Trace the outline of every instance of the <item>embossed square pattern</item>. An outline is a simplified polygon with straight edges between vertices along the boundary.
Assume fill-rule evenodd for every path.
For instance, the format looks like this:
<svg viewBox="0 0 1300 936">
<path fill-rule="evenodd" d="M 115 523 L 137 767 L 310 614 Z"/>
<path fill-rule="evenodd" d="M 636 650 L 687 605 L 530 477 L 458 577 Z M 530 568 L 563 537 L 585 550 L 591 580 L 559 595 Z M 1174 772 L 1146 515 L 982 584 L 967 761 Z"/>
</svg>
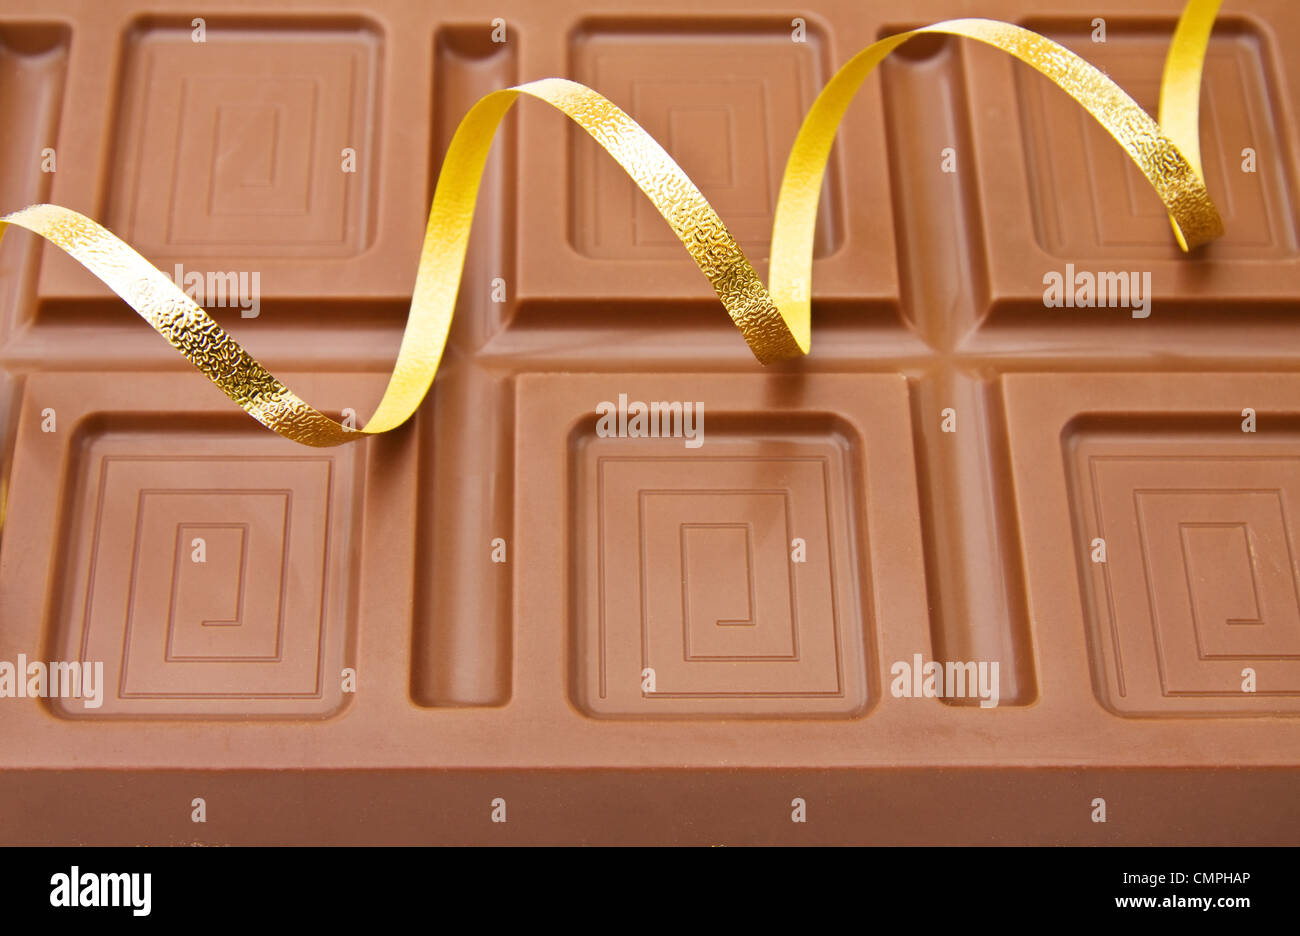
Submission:
<svg viewBox="0 0 1300 936">
<path fill-rule="evenodd" d="M 291 30 L 226 27 L 216 21 L 198 44 L 190 27 L 149 26 L 132 34 L 124 47 L 127 63 L 120 104 L 124 118 L 116 138 L 110 225 L 144 252 L 165 256 L 342 257 L 361 253 L 367 245 L 366 180 L 374 168 L 369 153 L 376 113 L 378 39 L 365 28 L 337 27 L 304 34 Z M 342 172 L 345 147 L 362 154 L 354 172 Z"/>
<path fill-rule="evenodd" d="M 1293 410 L 1297 381 L 1289 376 L 1171 375 L 1013 376 L 1005 378 L 1017 490 L 1039 507 L 1021 516 L 1029 554 L 1029 585 L 1044 635 L 1082 613 L 1097 700 L 1118 715 L 1146 718 L 1300 713 L 1300 564 L 1295 513 L 1300 500 L 1300 439 Z M 1076 558 L 1077 586 L 1057 571 L 1034 570 L 1045 550 L 1063 548 Z M 1032 465 L 1053 448 L 1063 456 L 1064 478 Z M 1234 410 L 1222 405 L 1227 400 L 1251 405 Z M 1076 611 L 1065 606 L 1077 591 Z"/>
<path fill-rule="evenodd" d="M 777 21 L 757 29 L 685 24 L 681 29 L 627 30 L 599 25 L 580 32 L 571 54 L 573 78 L 595 87 L 626 110 L 665 147 L 708 198 L 743 248 L 761 253 L 768 244 L 786 147 L 825 77 L 822 42 L 814 30 L 807 42 L 792 43 L 788 26 Z M 573 245 L 588 256 L 627 259 L 678 257 L 682 248 L 671 230 L 623 171 L 584 134 L 574 133 Z M 817 245 L 818 255 L 832 252 L 838 244 L 828 218 L 837 208 L 834 191 L 822 202 L 822 235 Z"/>
<path fill-rule="evenodd" d="M 324 687 L 326 630 L 325 579 L 329 495 L 334 459 L 325 456 L 257 457 L 255 444 L 245 456 L 186 456 L 183 441 L 165 446 L 176 454 L 136 457 L 113 454 L 111 444 L 90 442 L 87 452 L 87 514 L 93 516 L 91 565 L 84 570 L 85 597 L 78 583 L 66 625 L 72 638 L 69 659 L 106 661 L 110 673 L 120 673 L 116 703 L 103 711 L 166 711 L 169 704 L 226 697 L 247 708 L 251 699 L 320 700 L 325 712 L 338 705 L 340 696 Z M 211 536 L 210 525 L 236 520 L 238 536 Z M 326 506 L 324 517 L 307 516 L 306 504 Z M 272 479 L 283 488 L 263 487 Z"/>
<path fill-rule="evenodd" d="M 1121 260 L 1165 254 L 1168 219 L 1158 200 L 1150 197 L 1150 185 L 1102 127 L 1083 109 L 1058 107 L 1051 88 L 1037 76 L 1017 71 L 1016 84 L 1026 131 L 1025 142 L 1036 221 L 1042 247 L 1066 260 L 1094 257 Z M 1207 184 L 1217 197 L 1227 232 L 1214 249 L 1218 255 L 1253 258 L 1294 256 L 1297 244 L 1282 137 L 1273 118 L 1265 44 L 1257 31 L 1228 20 L 1217 29 L 1207 56 L 1201 107 L 1202 151 Z M 1104 42 L 1093 42 L 1090 31 L 1061 30 L 1059 22 L 1035 22 L 1047 35 L 1083 55 L 1117 81 L 1153 115 L 1157 110 L 1167 30 L 1113 21 Z M 1078 155 L 1080 166 L 1058 157 L 1063 150 Z M 1254 169 L 1242 171 L 1247 159 Z"/>
<path fill-rule="evenodd" d="M 599 436 L 590 415 L 612 383 L 600 378 L 529 377 L 520 391 L 526 401 L 546 400 L 546 421 L 527 430 L 530 445 L 569 431 L 569 464 L 573 482 L 572 518 L 574 699 L 583 710 L 598 717 L 807 716 L 860 716 L 875 700 L 877 624 L 871 609 L 889 601 L 875 590 L 899 590 L 910 617 L 921 611 L 921 598 L 901 580 L 880 579 L 872 566 L 872 535 L 861 494 L 902 483 L 905 407 L 901 384 L 888 377 L 827 378 L 806 394 L 794 393 L 798 407 L 759 415 L 740 381 L 639 376 L 626 383 L 631 399 L 670 400 L 689 394 L 709 395 L 698 449 L 687 448 L 682 438 L 627 438 Z M 869 391 L 876 403 L 870 420 L 856 394 Z M 898 540 L 910 539 L 915 529 L 896 528 Z"/>
<path fill-rule="evenodd" d="M 734 699 L 736 711 L 746 711 L 750 699 L 822 700 L 851 712 L 866 702 L 860 688 L 851 688 L 852 670 L 861 670 L 861 621 L 856 608 L 835 590 L 831 569 L 851 557 L 835 555 L 846 547 L 831 521 L 853 522 L 845 507 L 846 465 L 833 444 L 768 443 L 752 446 L 752 453 L 723 457 L 667 457 L 619 455 L 628 445 L 620 440 L 588 448 L 587 457 L 593 457 L 600 526 L 597 533 L 603 603 L 596 640 L 603 649 L 595 711 L 634 709 L 650 713 L 658 700 L 697 700 L 702 711 L 715 700 Z M 789 558 L 796 537 L 804 540 L 812 561 L 796 563 Z M 641 691 L 645 669 L 654 670 L 654 691 Z M 728 569 L 719 569 L 713 557 L 728 548 Z M 727 448 L 749 448 L 733 441 Z"/>
<path fill-rule="evenodd" d="M 1291 513 L 1300 502 L 1300 450 L 1257 444 L 1246 436 L 1213 444 L 1204 438 L 1132 438 L 1101 443 L 1084 439 L 1077 456 L 1087 461 L 1081 491 L 1107 544 L 1105 607 L 1110 609 L 1097 634 L 1112 665 L 1106 669 L 1106 701 L 1122 711 L 1215 711 L 1246 703 L 1262 706 L 1300 703 L 1300 582 Z M 1247 668 L 1255 673 L 1255 693 L 1242 695 Z"/>
<path fill-rule="evenodd" d="M 295 445 L 225 411 L 200 377 L 142 379 L 168 400 L 163 412 L 150 416 L 115 408 L 102 380 L 50 375 L 32 379 L 29 392 L 63 423 L 44 433 L 38 418 L 30 425 L 33 457 L 23 499 L 28 509 L 61 503 L 45 577 L 59 574 L 50 584 L 48 649 L 54 659 L 104 664 L 102 704 L 88 708 L 80 698 L 50 699 L 54 711 L 72 718 L 155 717 L 322 717 L 337 713 L 344 705 L 341 674 L 353 643 L 357 574 L 342 561 L 355 547 L 361 500 L 360 449 L 313 450 Z M 35 466 L 46 459 L 61 466 L 53 471 Z M 359 395 L 355 379 L 348 392 Z"/>
</svg>

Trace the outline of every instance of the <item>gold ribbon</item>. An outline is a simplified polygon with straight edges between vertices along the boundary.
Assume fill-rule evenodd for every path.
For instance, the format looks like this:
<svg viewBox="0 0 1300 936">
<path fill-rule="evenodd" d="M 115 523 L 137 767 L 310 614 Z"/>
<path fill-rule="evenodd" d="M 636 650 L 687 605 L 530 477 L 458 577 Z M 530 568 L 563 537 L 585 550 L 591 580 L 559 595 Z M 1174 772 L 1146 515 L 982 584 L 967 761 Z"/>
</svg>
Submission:
<svg viewBox="0 0 1300 936">
<path fill-rule="evenodd" d="M 773 226 L 769 292 L 715 211 L 667 152 L 627 114 L 592 89 L 565 79 L 545 79 L 485 94 L 462 119 L 447 150 L 434 194 L 406 328 L 390 381 L 378 408 L 363 428 L 349 429 L 310 406 L 265 369 L 163 273 L 101 225 L 70 209 L 40 204 L 0 218 L 0 234 L 8 224 L 20 225 L 59 246 L 113 289 L 198 369 L 261 423 L 292 440 L 315 446 L 335 445 L 393 429 L 413 415 L 433 382 L 449 332 L 482 172 L 495 132 L 509 108 L 521 94 L 549 103 L 577 123 L 617 160 L 662 214 L 710 282 L 761 364 L 809 352 L 811 340 L 811 269 L 817 207 L 830 149 L 847 107 L 866 77 L 895 47 L 920 34 L 945 34 L 978 40 L 1008 53 L 1042 73 L 1089 111 L 1124 148 L 1164 201 L 1179 245 L 1186 251 L 1220 236 L 1224 227 L 1203 183 L 1198 135 L 1201 73 L 1208 40 L 1221 0 L 1189 0 L 1179 21 L 1166 61 L 1160 100 L 1160 125 L 1103 73 L 1063 47 L 1023 27 L 986 19 L 957 19 L 887 37 L 858 53 L 831 78 L 805 117 L 786 165 Z"/>
</svg>

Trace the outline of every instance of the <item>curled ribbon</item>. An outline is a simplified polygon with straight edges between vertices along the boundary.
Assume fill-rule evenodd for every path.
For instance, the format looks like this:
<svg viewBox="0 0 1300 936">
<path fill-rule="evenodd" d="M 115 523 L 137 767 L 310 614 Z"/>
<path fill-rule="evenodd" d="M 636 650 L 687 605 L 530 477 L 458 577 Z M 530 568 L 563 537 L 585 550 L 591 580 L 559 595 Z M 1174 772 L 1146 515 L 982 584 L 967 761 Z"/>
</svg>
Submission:
<svg viewBox="0 0 1300 936">
<path fill-rule="evenodd" d="M 330 446 L 389 431 L 413 416 L 433 382 L 449 333 L 482 173 L 497 127 L 514 101 L 523 94 L 549 103 L 582 127 L 624 168 L 667 221 L 710 282 L 758 360 L 763 364 L 809 352 L 811 340 L 811 270 L 817 206 L 832 143 L 849 103 L 872 70 L 899 45 L 920 34 L 945 34 L 977 40 L 1006 52 L 1039 71 L 1083 106 L 1124 148 L 1166 205 L 1177 241 L 1185 252 L 1221 235 L 1224 227 L 1203 183 L 1199 143 L 1199 98 L 1204 55 L 1221 0 L 1189 0 L 1180 18 L 1165 62 L 1158 123 L 1102 72 L 1062 46 L 1022 27 L 987 19 L 956 19 L 887 37 L 867 47 L 836 72 L 817 97 L 800 128 L 786 166 L 773 224 L 769 291 L 712 207 L 667 152 L 626 113 L 589 87 L 564 79 L 544 79 L 485 94 L 463 117 L 448 148 L 435 189 L 407 323 L 391 379 L 375 412 L 363 428 L 349 429 L 310 406 L 265 369 L 162 272 L 105 228 L 73 210 L 38 204 L 0 218 L 0 233 L 10 223 L 33 231 L 60 247 L 103 281 L 226 394 L 261 423 L 291 440 L 314 446 Z"/>
</svg>

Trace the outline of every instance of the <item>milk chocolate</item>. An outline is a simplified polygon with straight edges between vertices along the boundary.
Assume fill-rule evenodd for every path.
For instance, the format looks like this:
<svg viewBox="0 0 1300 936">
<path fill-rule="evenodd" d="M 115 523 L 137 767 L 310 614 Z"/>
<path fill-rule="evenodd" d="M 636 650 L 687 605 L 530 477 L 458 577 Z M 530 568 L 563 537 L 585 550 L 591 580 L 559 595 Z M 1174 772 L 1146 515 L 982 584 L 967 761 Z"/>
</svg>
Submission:
<svg viewBox="0 0 1300 936">
<path fill-rule="evenodd" d="M 994 49 L 953 39 L 918 38 L 886 61 L 853 103 L 833 151 L 818 218 L 810 356 L 760 367 L 673 233 L 609 156 L 552 109 L 524 100 L 505 121 L 484 177 L 449 349 L 432 391 L 415 419 L 389 435 L 328 450 L 294 445 L 250 421 L 86 270 L 21 230 L 0 248 L 0 491 L 0 841 L 12 843 L 811 842 L 1295 843 L 1300 762 L 1300 360 L 1293 101 L 1300 92 L 1300 21 L 1282 0 L 1227 2 L 1207 55 L 1200 126 L 1206 180 L 1228 233 L 1189 256 L 1178 251 L 1160 200 L 1110 137 L 1049 81 Z M 804 113 L 836 66 L 880 36 L 956 16 L 998 17 L 1044 33 L 1101 67 L 1153 113 L 1179 0 L 1071 12 L 1036 0 L 863 4 L 834 0 L 763 14 L 740 0 L 651 12 L 623 1 L 594 12 L 576 1 L 343 5 L 225 0 L 167 15 L 134 0 L 12 0 L 0 14 L 0 209 L 49 200 L 98 218 L 191 292 L 245 347 L 312 405 L 361 426 L 381 397 L 399 343 L 440 156 L 465 111 L 485 92 L 549 75 L 586 82 L 627 110 L 679 160 L 763 274 L 783 163 Z"/>
</svg>

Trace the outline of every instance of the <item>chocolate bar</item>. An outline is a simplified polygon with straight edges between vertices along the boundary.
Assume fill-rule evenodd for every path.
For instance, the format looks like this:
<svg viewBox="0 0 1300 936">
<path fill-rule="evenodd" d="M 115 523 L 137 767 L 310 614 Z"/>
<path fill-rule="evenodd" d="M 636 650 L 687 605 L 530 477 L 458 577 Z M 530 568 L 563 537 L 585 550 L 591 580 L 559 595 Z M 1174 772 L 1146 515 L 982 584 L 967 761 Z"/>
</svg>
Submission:
<svg viewBox="0 0 1300 936">
<path fill-rule="evenodd" d="M 886 59 L 846 111 L 815 213 L 810 354 L 761 366 L 675 234 L 610 154 L 560 113 L 526 97 L 506 117 L 486 163 L 448 345 L 431 392 L 413 419 L 390 433 L 334 448 L 309 448 L 260 427 L 155 334 L 107 286 L 53 244 L 11 227 L 0 245 L 0 662 L 0 788 L 0 841 L 12 843 L 808 842 L 1294 843 L 1300 835 L 1300 549 L 1300 408 L 1295 126 L 1300 20 L 1283 0 L 1229 0 L 1213 25 L 1200 97 L 1200 158 L 1225 234 L 1188 254 L 1172 235 L 1165 205 L 1115 139 L 1049 80 L 994 48 L 954 36 L 919 36 Z M 92 217 L 142 254 L 294 392 L 345 427 L 362 427 L 383 396 L 404 329 L 427 212 L 453 132 L 482 95 L 541 77 L 566 77 L 603 93 L 659 142 L 712 205 L 765 282 L 782 172 L 805 113 L 842 62 L 884 35 L 976 13 L 1033 29 L 1099 67 L 1154 116 L 1179 0 L 1074 12 L 1032 0 L 863 4 L 831 0 L 776 13 L 734 0 L 656 12 L 623 2 L 595 13 L 573 2 L 328 5 L 219 1 L 187 14 L 159 14 L 133 0 L 12 0 L 0 15 L 0 210 L 50 202 Z"/>
</svg>

